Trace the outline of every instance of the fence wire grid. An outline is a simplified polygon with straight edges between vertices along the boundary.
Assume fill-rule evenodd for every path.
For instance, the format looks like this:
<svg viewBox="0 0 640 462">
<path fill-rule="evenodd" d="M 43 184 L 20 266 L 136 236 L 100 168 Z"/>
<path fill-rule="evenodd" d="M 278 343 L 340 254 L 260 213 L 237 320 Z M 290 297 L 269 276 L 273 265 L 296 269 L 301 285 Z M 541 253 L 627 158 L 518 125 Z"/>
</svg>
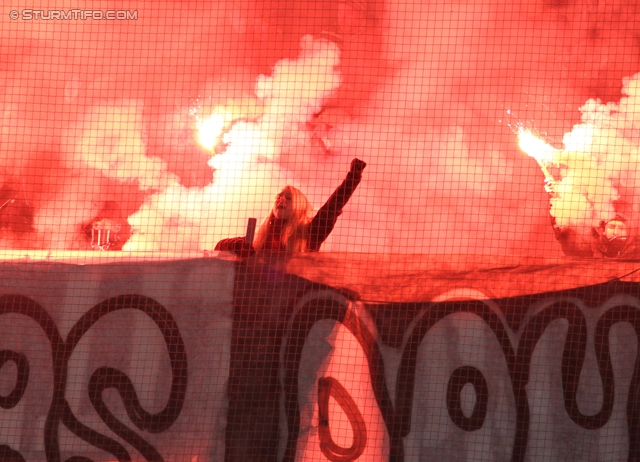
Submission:
<svg viewBox="0 0 640 462">
<path fill-rule="evenodd" d="M 0 13 L 0 462 L 162 461 L 592 461 L 635 460 L 640 457 L 640 263 L 640 6 L 624 0 L 456 0 L 257 0 L 36 2 L 5 0 Z"/>
</svg>

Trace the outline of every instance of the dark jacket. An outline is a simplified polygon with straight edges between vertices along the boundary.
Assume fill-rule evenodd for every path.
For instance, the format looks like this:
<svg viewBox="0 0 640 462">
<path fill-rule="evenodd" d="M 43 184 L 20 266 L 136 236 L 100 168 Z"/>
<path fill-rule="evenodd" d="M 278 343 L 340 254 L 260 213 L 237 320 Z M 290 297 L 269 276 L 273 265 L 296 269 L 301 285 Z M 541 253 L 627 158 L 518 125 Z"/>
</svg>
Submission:
<svg viewBox="0 0 640 462">
<path fill-rule="evenodd" d="M 316 214 L 309 224 L 307 234 L 308 238 L 307 249 L 311 252 L 317 252 L 332 231 L 344 207 L 361 181 L 361 172 L 350 171 L 345 179 Z M 256 252 L 248 247 L 243 237 L 222 239 L 216 246 L 215 250 L 234 252 L 239 255 L 245 257 Z M 272 217 L 270 232 L 265 243 L 264 250 L 281 251 L 287 250 L 282 245 L 280 239 L 280 233 L 282 226 Z"/>
</svg>

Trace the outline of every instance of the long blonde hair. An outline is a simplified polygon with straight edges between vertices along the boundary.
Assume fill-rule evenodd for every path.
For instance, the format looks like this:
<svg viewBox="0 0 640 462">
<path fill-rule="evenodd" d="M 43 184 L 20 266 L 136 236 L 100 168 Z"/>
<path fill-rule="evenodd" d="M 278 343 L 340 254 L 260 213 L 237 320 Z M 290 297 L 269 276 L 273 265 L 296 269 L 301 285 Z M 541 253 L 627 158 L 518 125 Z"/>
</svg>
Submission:
<svg viewBox="0 0 640 462">
<path fill-rule="evenodd" d="M 292 210 L 291 215 L 282 230 L 280 237 L 280 245 L 288 251 L 295 252 L 303 252 L 307 251 L 308 231 L 308 225 L 311 219 L 312 206 L 302 192 L 293 186 L 287 185 L 281 190 L 280 195 L 288 191 L 291 195 L 292 203 Z M 270 213 L 260 226 L 256 234 L 253 246 L 256 250 L 262 249 L 266 242 L 270 226 L 275 218 L 273 208 Z"/>
</svg>

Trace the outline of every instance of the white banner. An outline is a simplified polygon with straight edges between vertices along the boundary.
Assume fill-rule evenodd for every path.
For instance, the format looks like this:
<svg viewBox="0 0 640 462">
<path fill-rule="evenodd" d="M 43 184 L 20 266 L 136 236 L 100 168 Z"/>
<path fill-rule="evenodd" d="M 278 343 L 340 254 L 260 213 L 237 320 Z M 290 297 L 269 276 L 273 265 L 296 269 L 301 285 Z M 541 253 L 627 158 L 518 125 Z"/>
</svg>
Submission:
<svg viewBox="0 0 640 462">
<path fill-rule="evenodd" d="M 497 300 L 474 300 L 410 304 L 371 305 L 367 308 L 330 290 L 310 292 L 300 301 L 290 322 L 281 353 L 282 415 L 279 461 L 319 460 L 340 461 L 364 460 L 425 461 L 435 460 L 498 461 L 634 460 L 639 451 L 640 412 L 638 342 L 640 331 L 640 304 L 638 284 L 615 282 L 554 293 Z M 388 326 L 403 318 L 410 318 L 400 342 Z"/>
<path fill-rule="evenodd" d="M 3 460 L 58 461 L 76 456 L 80 460 L 162 460 L 193 462 L 225 459 L 226 388 L 229 372 L 234 272 L 234 263 L 222 260 L 150 261 L 121 258 L 105 262 L 88 260 L 80 264 L 53 262 L 20 262 L 0 264 L 0 411 L 0 454 Z"/>
</svg>

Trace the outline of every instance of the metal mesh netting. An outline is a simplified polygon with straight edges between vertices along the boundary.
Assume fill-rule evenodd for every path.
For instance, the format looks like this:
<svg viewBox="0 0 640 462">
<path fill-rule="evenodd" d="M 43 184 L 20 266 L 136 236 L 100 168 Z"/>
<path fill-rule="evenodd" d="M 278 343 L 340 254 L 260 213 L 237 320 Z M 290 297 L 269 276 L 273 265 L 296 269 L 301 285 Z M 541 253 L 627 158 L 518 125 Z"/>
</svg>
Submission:
<svg viewBox="0 0 640 462">
<path fill-rule="evenodd" d="M 635 460 L 640 456 L 638 339 L 639 331 L 640 185 L 637 181 L 640 139 L 640 7 L 625 1 L 532 0 L 404 1 L 400 0 L 266 1 L 23 2 L 3 3 L 0 17 L 0 461 L 85 461 L 502 460 L 506 461 Z"/>
</svg>

